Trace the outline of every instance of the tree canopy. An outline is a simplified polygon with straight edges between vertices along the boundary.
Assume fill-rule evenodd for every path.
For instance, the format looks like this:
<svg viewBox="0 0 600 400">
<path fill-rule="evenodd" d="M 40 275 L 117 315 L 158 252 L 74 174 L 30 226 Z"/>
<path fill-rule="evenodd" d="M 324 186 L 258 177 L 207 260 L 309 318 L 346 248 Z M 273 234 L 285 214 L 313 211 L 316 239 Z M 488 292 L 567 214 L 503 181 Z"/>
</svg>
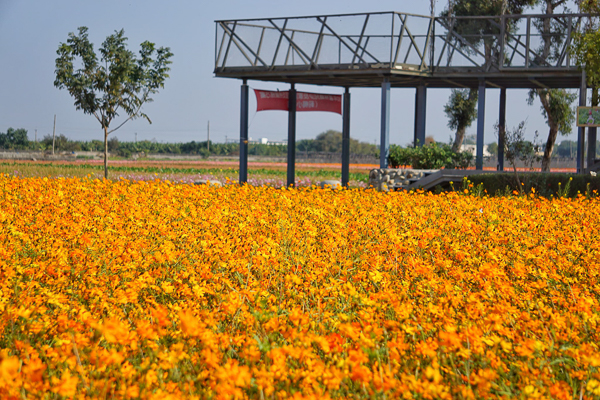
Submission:
<svg viewBox="0 0 600 400">
<path fill-rule="evenodd" d="M 452 148 L 453 151 L 459 151 L 463 142 L 466 129 L 472 124 L 477 115 L 477 106 L 478 94 L 477 89 L 453 89 L 447 104 L 445 105 L 444 110 L 449 119 L 448 126 L 451 129 L 456 130 L 455 139 Z"/>
<path fill-rule="evenodd" d="M 588 86 L 594 88 L 597 96 L 597 90 L 600 86 L 600 1 L 596 0 L 582 0 L 580 4 L 581 11 L 591 14 L 582 30 L 578 31 L 573 34 L 573 53 L 575 60 L 586 72 L 587 82 Z M 597 98 L 595 104 L 597 106 Z"/>
<path fill-rule="evenodd" d="M 576 94 L 563 89 L 553 89 L 539 88 L 530 90 L 527 102 L 531 106 L 536 96 L 540 99 L 542 113 L 548 125 L 549 130 L 542 159 L 542 171 L 550 171 L 550 165 L 555 143 L 558 133 L 565 135 L 571 132 L 575 117 L 574 111 L 571 105 L 576 98 Z M 554 19 L 545 18 L 533 24 L 534 28 L 541 34 L 542 40 L 537 51 L 538 56 L 535 61 L 539 65 L 556 60 L 559 56 L 562 43 L 566 40 L 565 27 Z M 565 5 L 565 0 L 542 0 L 544 13 L 549 17 L 553 15 L 558 7 Z"/>
<path fill-rule="evenodd" d="M 88 40 L 88 27 L 78 27 L 78 34 L 70 33 L 66 43 L 60 43 L 57 54 L 54 85 L 60 89 L 66 89 L 73 98 L 76 109 L 81 110 L 86 114 L 93 115 L 99 122 L 104 132 L 105 152 L 105 177 L 107 177 L 108 135 L 123 126 L 127 121 L 141 117 L 151 123 L 150 117 L 141 110 L 143 105 L 153 101 L 151 96 L 157 93 L 168 77 L 170 59 L 173 55 L 168 47 L 157 48 L 154 43 L 147 41 L 140 44 L 139 58 L 127 48 L 127 40 L 122 29 L 107 37 L 99 49 L 100 59 L 94 50 L 94 45 Z M 125 118 L 119 125 L 109 131 L 110 124 L 123 113 Z"/>
<path fill-rule="evenodd" d="M 334 130 L 328 130 L 317 135 L 315 139 L 303 140 L 297 141 L 297 147 L 298 151 L 324 152 L 341 153 L 342 149 L 342 132 Z M 364 142 L 359 142 L 358 140 L 350 138 L 350 153 L 355 154 L 378 154 L 378 149 L 375 145 Z"/>
<path fill-rule="evenodd" d="M 26 147 L 29 143 L 27 134 L 27 130 L 23 129 L 14 129 L 12 127 L 8 128 L 6 133 L 0 133 L 0 148 L 9 149 L 18 149 Z"/>
</svg>

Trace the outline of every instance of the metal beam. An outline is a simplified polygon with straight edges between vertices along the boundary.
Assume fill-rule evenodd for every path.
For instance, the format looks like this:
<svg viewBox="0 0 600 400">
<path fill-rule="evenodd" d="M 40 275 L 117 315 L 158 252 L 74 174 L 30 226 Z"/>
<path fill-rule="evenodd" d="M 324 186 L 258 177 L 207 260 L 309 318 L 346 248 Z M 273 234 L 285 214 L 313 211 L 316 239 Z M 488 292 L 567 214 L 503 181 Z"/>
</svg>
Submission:
<svg viewBox="0 0 600 400">
<path fill-rule="evenodd" d="M 596 163 L 596 157 L 597 127 L 588 127 L 588 158 L 587 169 L 589 172 L 593 168 Z M 592 88 L 592 96 L 590 105 L 594 107 L 598 105 L 598 99 L 597 88 Z"/>
<path fill-rule="evenodd" d="M 287 174 L 287 187 L 295 186 L 295 155 L 296 133 L 296 92 L 295 85 L 293 82 L 289 91 L 288 110 L 288 137 Z"/>
<path fill-rule="evenodd" d="M 399 35 L 398 42 L 396 46 L 395 54 L 393 60 L 393 62 L 391 66 L 392 68 L 396 65 L 403 37 L 405 29 L 405 20 L 402 20 L 401 16 L 399 16 L 399 18 L 402 23 L 402 24 Z"/>
<path fill-rule="evenodd" d="M 468 89 L 470 89 L 470 87 L 459 83 L 452 80 L 446 79 L 442 79 L 443 81 L 448 83 L 454 86 L 463 88 Z"/>
<path fill-rule="evenodd" d="M 232 41 L 233 41 L 233 36 L 229 35 L 229 39 L 225 53 L 223 59 L 221 67 L 222 70 L 225 67 L 226 63 L 229 53 Z M 237 20 L 235 23 L 234 21 L 233 27 L 230 32 L 234 32 L 237 25 Z M 223 41 L 225 37 L 225 33 L 227 33 L 227 30 L 224 29 L 224 34 Z"/>
<path fill-rule="evenodd" d="M 318 17 L 317 20 L 323 23 L 328 30 L 340 41 L 340 43 L 347 47 L 353 54 L 356 54 L 350 45 L 349 45 L 330 27 L 324 22 L 326 21 L 322 21 L 320 17 Z M 356 55 L 363 63 L 367 64 L 365 60 L 361 57 L 357 55 Z"/>
<path fill-rule="evenodd" d="M 381 102 L 381 126 L 380 149 L 380 168 L 388 168 L 389 144 L 389 133 L 390 111 L 390 85 L 389 78 L 385 77 L 381 86 L 382 93 Z"/>
<path fill-rule="evenodd" d="M 595 163 L 596 155 L 597 127 L 588 127 L 588 135 L 587 158 L 587 166 L 588 172 Z"/>
<path fill-rule="evenodd" d="M 427 51 L 431 38 L 432 30 L 433 32 L 434 19 L 431 19 L 430 22 L 426 38 L 426 41 L 424 46 L 423 53 L 421 60 L 420 69 L 422 69 L 427 66 L 426 65 L 425 58 L 426 60 Z"/>
<path fill-rule="evenodd" d="M 270 65 L 270 70 L 272 70 L 274 68 L 278 54 L 282 40 L 283 40 L 283 35 L 280 35 L 278 41 L 274 54 L 271 66 Z M 285 31 L 287 24 L 288 20 L 286 19 L 283 26 L 283 31 Z"/>
<path fill-rule="evenodd" d="M 497 171 L 504 171 L 504 149 L 505 143 L 506 121 L 506 88 L 502 88 L 500 91 L 499 112 L 499 119 L 498 128 L 499 134 L 498 141 L 497 164 Z"/>
<path fill-rule="evenodd" d="M 320 52 L 321 42 L 323 36 L 324 24 L 322 24 L 319 34 L 316 41 L 315 47 L 313 51 L 313 54 L 311 58 L 311 61 L 316 64 L 317 62 L 318 56 Z M 327 18 L 325 17 L 324 22 Z"/>
<path fill-rule="evenodd" d="M 262 46 L 263 41 L 266 28 L 263 27 L 261 34 L 259 43 L 258 47 L 257 52 L 256 51 L 257 56 L 255 60 L 254 65 L 256 65 L 256 63 L 258 60 L 258 56 L 260 53 Z M 265 63 L 264 65 L 266 65 Z"/>
<path fill-rule="evenodd" d="M 310 63 L 313 67 L 317 67 L 315 63 L 311 61 L 310 56 L 309 56 L 301 49 L 294 43 L 293 39 L 291 39 L 287 34 L 286 35 L 284 30 L 279 27 L 271 20 L 268 21 L 279 31 L 281 35 L 287 39 L 290 44 L 296 51 L 301 57 L 306 64 Z"/>
<path fill-rule="evenodd" d="M 256 66 L 256 62 L 253 62 L 245 52 L 241 46 L 242 45 L 254 56 L 256 60 L 260 61 L 264 66 L 268 66 L 251 47 L 241 38 L 234 31 L 230 31 L 229 34 L 231 36 L 232 40 L 236 45 L 240 51 L 246 58 L 252 66 Z M 228 26 L 222 25 L 224 30 L 229 30 Z M 260 44 L 259 46 L 258 52 L 260 52 Z M 262 43 L 262 37 L 261 39 L 261 45 Z"/>
<path fill-rule="evenodd" d="M 485 80 L 481 79 L 479 83 L 478 102 L 478 109 L 477 126 L 476 159 L 476 170 L 483 170 L 483 158 L 484 136 L 485 102 Z"/>
<path fill-rule="evenodd" d="M 377 63 L 383 63 L 378 59 L 373 55 L 373 54 L 366 50 L 367 45 L 370 38 L 368 36 L 365 42 L 365 45 L 363 46 L 358 45 L 356 41 L 350 37 L 347 37 L 348 40 L 354 44 L 357 44 L 357 52 L 360 48 L 361 52 L 360 56 L 357 54 L 355 54 L 354 58 L 359 57 L 364 61 L 364 55 L 365 53 L 370 57 Z M 354 65 L 354 61 L 353 60 L 352 65 Z"/>
<path fill-rule="evenodd" d="M 356 44 L 357 46 L 353 56 L 351 64 L 354 64 L 359 50 L 361 47 L 361 43 L 364 36 L 365 31 L 368 24 L 369 18 L 369 14 L 367 14 L 364 22 L 360 36 L 357 43 Z"/>
<path fill-rule="evenodd" d="M 349 87 L 346 87 L 343 96 L 343 116 L 342 139 L 342 169 L 341 173 L 342 179 L 342 186 L 348 187 L 349 177 L 350 149 L 350 96 Z"/>
<path fill-rule="evenodd" d="M 546 85 L 533 78 L 529 78 L 529 82 L 530 81 L 541 88 L 542 89 L 551 89 Z"/>
<path fill-rule="evenodd" d="M 419 146 L 420 147 L 425 144 L 426 128 L 426 118 L 427 88 L 422 82 L 416 89 L 415 98 L 415 112 L 414 145 L 415 147 Z"/>
<path fill-rule="evenodd" d="M 579 127 L 578 130 L 577 160 L 577 174 L 584 174 L 584 156 L 585 134 L 585 127 Z M 586 106 L 587 86 L 585 68 L 582 71 L 580 91 L 579 106 Z"/>
<path fill-rule="evenodd" d="M 248 163 L 248 101 L 249 87 L 245 78 L 241 87 L 241 93 L 240 126 L 240 131 L 239 174 L 239 183 L 242 184 L 247 183 Z"/>
<path fill-rule="evenodd" d="M 498 89 L 503 89 L 503 86 L 496 84 L 488 80 L 485 80 L 485 82 L 486 86 L 490 86 Z"/>
</svg>

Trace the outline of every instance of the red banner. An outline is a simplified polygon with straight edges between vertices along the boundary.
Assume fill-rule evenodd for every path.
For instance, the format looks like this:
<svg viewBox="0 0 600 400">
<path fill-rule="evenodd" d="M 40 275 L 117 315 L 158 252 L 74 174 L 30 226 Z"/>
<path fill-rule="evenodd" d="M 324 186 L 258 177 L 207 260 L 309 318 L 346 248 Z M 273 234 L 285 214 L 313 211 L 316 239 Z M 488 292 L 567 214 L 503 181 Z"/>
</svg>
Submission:
<svg viewBox="0 0 600 400">
<path fill-rule="evenodd" d="M 323 94 L 317 93 L 297 92 L 296 111 L 317 111 L 332 112 L 342 114 L 342 95 Z M 272 110 L 281 110 L 288 111 L 289 107 L 289 91 L 267 91 L 254 89 L 257 100 L 257 111 Z"/>
</svg>

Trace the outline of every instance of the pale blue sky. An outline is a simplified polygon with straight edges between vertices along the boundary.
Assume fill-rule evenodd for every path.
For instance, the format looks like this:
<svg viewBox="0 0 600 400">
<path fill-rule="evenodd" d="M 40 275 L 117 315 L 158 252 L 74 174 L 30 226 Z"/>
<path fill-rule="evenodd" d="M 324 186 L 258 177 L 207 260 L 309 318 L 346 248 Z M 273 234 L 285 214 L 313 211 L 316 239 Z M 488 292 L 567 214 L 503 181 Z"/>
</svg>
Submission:
<svg viewBox="0 0 600 400">
<path fill-rule="evenodd" d="M 185 1 L 132 0 L 128 1 L 104 0 L 0 0 L 0 133 L 10 127 L 27 129 L 31 141 L 37 128 L 38 139 L 52 132 L 53 116 L 57 114 L 57 133 L 79 140 L 102 139 L 102 132 L 95 118 L 76 110 L 68 93 L 53 86 L 56 50 L 78 26 L 88 26 L 90 38 L 97 48 L 106 36 L 121 28 L 125 29 L 130 48 L 137 52 L 139 43 L 147 39 L 161 46 L 169 46 L 174 54 L 172 68 L 165 87 L 145 109 L 153 124 L 141 120 L 129 122 L 113 134 L 123 141 L 133 141 L 136 131 L 138 140 L 153 139 L 165 142 L 206 141 L 207 121 L 211 120 L 211 141 L 239 138 L 239 105 L 240 81 L 218 78 L 213 76 L 215 29 L 214 20 L 381 11 L 396 11 L 429 15 L 429 1 L 306 0 L 296 1 L 255 0 Z M 379 142 L 380 116 L 380 89 L 352 89 L 351 136 L 362 141 Z M 390 142 L 404 145 L 413 139 L 414 89 L 393 89 L 391 96 L 391 119 Z M 547 127 L 540 113 L 539 102 L 530 107 L 525 102 L 526 90 L 508 90 L 507 125 L 513 126 L 528 117 L 528 136 L 538 129 L 542 138 L 547 136 Z M 250 95 L 250 137 L 280 140 L 287 136 L 287 113 L 278 111 L 256 113 L 254 98 Z M 439 141 L 448 142 L 451 135 L 443 109 L 449 94 L 449 90 L 429 89 L 428 94 L 427 133 Z M 342 120 L 339 115 L 328 113 L 299 113 L 297 121 L 297 139 L 311 138 L 328 129 L 341 130 Z M 488 89 L 487 95 L 485 143 L 495 141 L 492 125 L 497 121 L 499 90 Z M 343 93 L 340 88 L 307 86 L 299 85 L 297 90 L 333 93 Z M 250 81 L 249 85 L 254 88 L 287 90 L 288 85 Z M 442 9 L 446 2 L 438 2 L 437 9 Z M 467 133 L 476 132 L 474 124 Z"/>
</svg>

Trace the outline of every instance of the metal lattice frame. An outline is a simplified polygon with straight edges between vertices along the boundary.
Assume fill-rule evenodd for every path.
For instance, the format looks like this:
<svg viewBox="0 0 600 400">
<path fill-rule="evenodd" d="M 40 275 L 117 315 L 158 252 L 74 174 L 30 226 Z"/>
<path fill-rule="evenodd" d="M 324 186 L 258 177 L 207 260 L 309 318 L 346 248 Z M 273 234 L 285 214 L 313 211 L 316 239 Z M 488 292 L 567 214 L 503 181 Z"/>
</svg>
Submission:
<svg viewBox="0 0 600 400">
<path fill-rule="evenodd" d="M 432 17 L 396 12 L 216 21 L 215 54 L 215 75 L 221 77 L 356 87 L 378 87 L 384 75 L 390 78 L 391 87 L 415 87 L 426 81 L 427 87 L 477 87 L 482 78 L 490 87 L 556 87 L 579 88 L 581 74 L 570 58 L 571 33 L 579 29 L 586 14 L 524 15 L 511 15 L 491 17 Z"/>
</svg>

